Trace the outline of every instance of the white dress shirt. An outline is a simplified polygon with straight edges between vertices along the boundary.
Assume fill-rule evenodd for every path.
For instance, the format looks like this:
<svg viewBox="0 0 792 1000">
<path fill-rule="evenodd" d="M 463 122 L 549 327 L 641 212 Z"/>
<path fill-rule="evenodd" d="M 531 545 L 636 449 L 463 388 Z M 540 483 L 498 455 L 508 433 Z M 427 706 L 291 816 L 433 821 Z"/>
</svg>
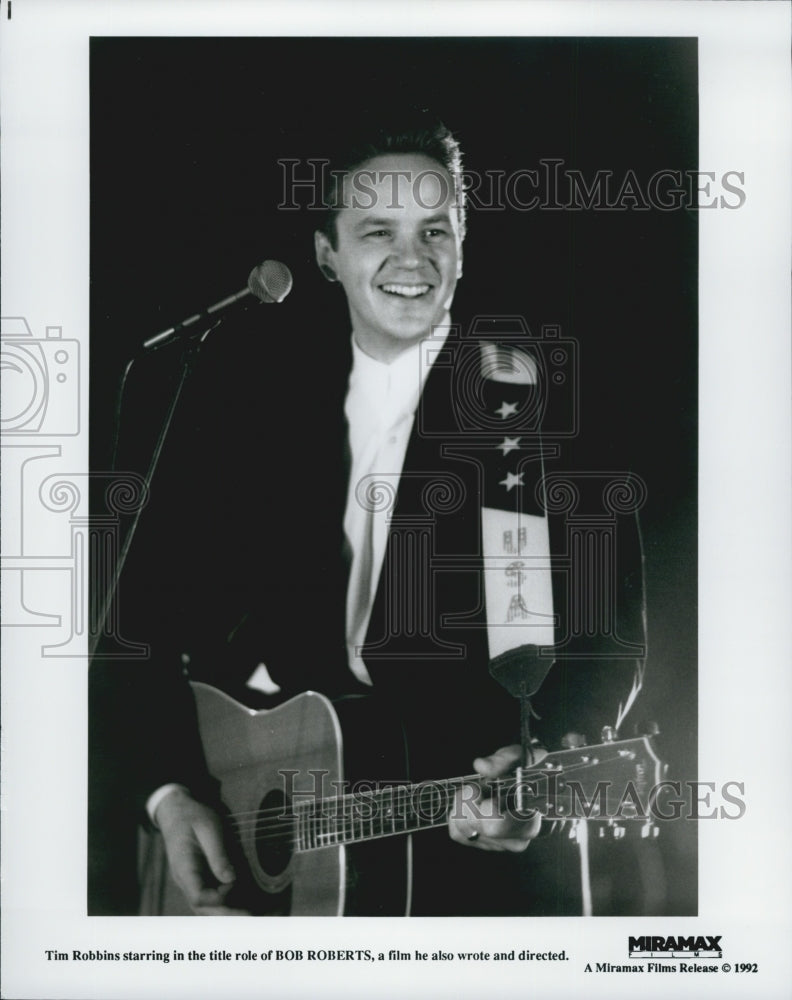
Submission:
<svg viewBox="0 0 792 1000">
<path fill-rule="evenodd" d="M 345 414 L 348 422 L 351 464 L 344 523 L 345 536 L 351 552 L 351 562 L 346 611 L 346 632 L 349 667 L 357 678 L 368 685 L 371 681 L 360 653 L 366 634 L 386 547 L 388 527 L 419 400 L 430 369 L 447 338 L 450 319 L 446 316 L 429 337 L 407 349 L 389 364 L 375 360 L 365 353 L 352 337 L 353 362 L 345 404 Z"/>
</svg>

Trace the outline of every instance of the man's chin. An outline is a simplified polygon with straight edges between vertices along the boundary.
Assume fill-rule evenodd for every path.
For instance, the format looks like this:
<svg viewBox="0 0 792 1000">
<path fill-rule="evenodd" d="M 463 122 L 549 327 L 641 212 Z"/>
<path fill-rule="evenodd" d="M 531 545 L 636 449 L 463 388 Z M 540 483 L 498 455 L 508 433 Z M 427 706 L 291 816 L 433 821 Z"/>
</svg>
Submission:
<svg viewBox="0 0 792 1000">
<path fill-rule="evenodd" d="M 432 310 L 421 316 L 415 316 L 400 322 L 390 323 L 382 327 L 388 338 L 397 342 L 410 343 L 418 341 L 430 336 L 436 325 L 442 322 L 445 316 L 445 310 Z"/>
<path fill-rule="evenodd" d="M 435 324 L 441 322 L 447 311 L 445 307 L 441 305 L 436 295 L 432 295 L 411 299 L 398 300 L 397 304 L 388 308 L 382 315 L 383 327 L 392 330 L 395 336 L 411 338 L 428 335 Z"/>
<path fill-rule="evenodd" d="M 447 308 L 434 298 L 419 305 L 416 299 L 410 307 L 399 306 L 395 309 L 379 310 L 378 320 L 375 324 L 369 323 L 360 325 L 357 339 L 360 346 L 374 357 L 389 358 L 394 357 L 416 343 L 430 336 L 434 328 L 445 319 Z"/>
<path fill-rule="evenodd" d="M 376 360 L 390 362 L 405 351 L 429 336 L 432 330 L 432 324 L 390 324 L 374 330 L 370 328 L 366 331 L 356 333 L 356 339 L 359 347 Z"/>
</svg>

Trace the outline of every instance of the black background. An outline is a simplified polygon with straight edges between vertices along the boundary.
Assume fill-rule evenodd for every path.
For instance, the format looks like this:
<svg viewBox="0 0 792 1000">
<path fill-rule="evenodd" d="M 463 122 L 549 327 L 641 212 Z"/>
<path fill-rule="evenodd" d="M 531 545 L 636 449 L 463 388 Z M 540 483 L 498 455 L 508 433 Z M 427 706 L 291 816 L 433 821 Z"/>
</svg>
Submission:
<svg viewBox="0 0 792 1000">
<path fill-rule="evenodd" d="M 110 468 L 116 402 L 124 367 L 146 338 L 243 286 L 251 267 L 267 257 L 285 261 L 295 276 L 293 300 L 315 306 L 317 318 L 294 350 L 309 351 L 311 337 L 338 335 L 328 317 L 342 309 L 341 301 L 319 276 L 312 258 L 312 213 L 279 211 L 283 173 L 278 158 L 321 158 L 344 130 L 400 107 L 431 107 L 462 142 L 466 168 L 477 172 L 537 169 L 542 158 L 555 158 L 591 179 L 597 170 L 612 170 L 617 183 L 629 169 L 645 182 L 657 169 L 696 170 L 698 133 L 696 44 L 694 39 L 490 39 L 93 38 L 91 45 L 91 461 L 94 471 Z M 622 437 L 624 452 L 649 487 L 644 519 L 649 607 L 649 661 L 642 713 L 659 719 L 674 777 L 693 777 L 696 765 L 696 579 L 697 215 L 689 208 L 672 211 L 471 211 L 457 303 L 465 312 L 522 314 L 533 331 L 550 322 L 579 342 L 581 355 L 581 422 L 594 410 L 610 414 L 605 424 Z M 695 824 L 679 824 L 664 833 L 670 913 L 696 910 Z M 146 423 L 143 399 L 158 413 L 165 397 L 155 369 L 167 362 L 154 356 L 137 362 L 134 376 L 145 388 L 123 413 L 127 431 Z"/>
</svg>

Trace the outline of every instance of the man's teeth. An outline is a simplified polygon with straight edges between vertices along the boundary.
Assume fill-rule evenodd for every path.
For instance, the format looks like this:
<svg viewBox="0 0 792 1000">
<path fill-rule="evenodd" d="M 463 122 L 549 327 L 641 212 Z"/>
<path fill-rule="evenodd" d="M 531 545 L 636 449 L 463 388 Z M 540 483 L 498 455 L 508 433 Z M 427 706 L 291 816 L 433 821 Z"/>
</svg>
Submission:
<svg viewBox="0 0 792 1000">
<path fill-rule="evenodd" d="M 419 285 L 386 284 L 381 286 L 382 290 L 387 293 L 413 298 L 427 293 L 431 286 L 427 284 Z"/>
</svg>

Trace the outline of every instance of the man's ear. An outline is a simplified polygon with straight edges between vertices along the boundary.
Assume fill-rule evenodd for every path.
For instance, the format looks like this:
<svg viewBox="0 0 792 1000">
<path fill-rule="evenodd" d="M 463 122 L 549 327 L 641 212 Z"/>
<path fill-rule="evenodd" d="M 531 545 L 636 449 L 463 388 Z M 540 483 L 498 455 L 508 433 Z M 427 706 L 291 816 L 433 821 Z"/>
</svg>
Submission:
<svg viewBox="0 0 792 1000">
<path fill-rule="evenodd" d="M 318 266 L 320 270 L 326 279 L 331 282 L 336 282 L 339 280 L 334 266 L 335 258 L 335 252 L 329 239 L 324 232 L 317 230 L 314 235 L 315 249 L 315 253 Z"/>
</svg>

